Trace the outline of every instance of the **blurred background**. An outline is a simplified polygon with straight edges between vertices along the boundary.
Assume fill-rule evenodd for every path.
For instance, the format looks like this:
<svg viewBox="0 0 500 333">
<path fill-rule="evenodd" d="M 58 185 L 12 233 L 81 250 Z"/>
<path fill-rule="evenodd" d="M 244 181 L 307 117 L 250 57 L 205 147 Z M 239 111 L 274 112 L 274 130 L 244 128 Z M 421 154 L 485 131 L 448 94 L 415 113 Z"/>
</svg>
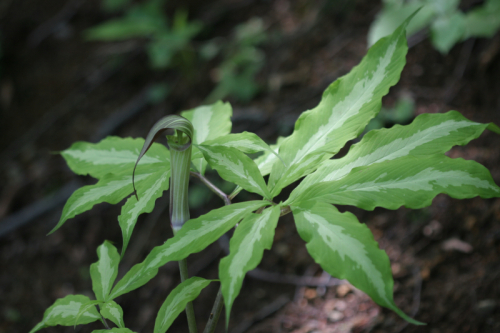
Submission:
<svg viewBox="0 0 500 333">
<path fill-rule="evenodd" d="M 143 137 L 158 118 L 222 99 L 233 105 L 233 132 L 253 131 L 271 144 L 281 135 L 289 135 L 300 113 L 317 105 L 325 88 L 337 78 L 345 74 L 363 58 L 370 43 L 403 19 L 410 6 L 427 6 L 410 34 L 407 64 L 398 83 L 383 100 L 382 113 L 368 126 L 372 129 L 410 123 L 417 114 L 457 110 L 473 121 L 500 123 L 500 0 L 436 1 L 430 10 L 429 1 L 313 0 L 218 0 L 210 1 L 188 0 L 1 0 L 0 5 L 0 307 L 0 332 L 27 332 L 42 319 L 44 310 L 60 297 L 73 293 L 92 295 L 89 265 L 97 260 L 96 249 L 105 239 L 121 244 L 121 234 L 117 221 L 121 205 L 102 204 L 71 220 L 51 236 L 44 236 L 58 221 L 65 201 L 78 186 L 96 183 L 92 178 L 73 175 L 58 152 L 78 141 L 97 142 L 108 135 Z M 458 201 L 440 194 L 429 208 L 414 211 L 403 208 L 393 212 L 377 208 L 371 213 L 345 206 L 372 230 L 377 241 L 391 258 L 396 305 L 429 326 L 419 327 L 408 325 L 395 314 L 374 304 L 369 298 L 346 283 L 331 279 L 311 260 L 289 214 L 280 220 L 272 249 L 266 252 L 258 269 L 250 273 L 234 306 L 228 332 L 500 332 L 500 199 L 472 199 Z M 179 282 L 177 265 L 171 262 L 147 286 L 117 299 L 125 313 L 125 324 L 136 332 L 152 332 L 156 313 L 170 290 Z M 151 248 L 164 242 L 170 235 L 166 197 L 158 200 L 154 212 L 140 217 L 119 274 L 144 258 Z M 500 137 L 488 132 L 465 147 L 453 147 L 448 156 L 476 160 L 490 170 L 496 183 L 500 184 Z M 191 273 L 216 279 L 219 260 L 225 254 L 218 243 L 189 258 Z M 223 204 L 193 179 L 190 200 L 193 218 Z M 214 283 L 194 302 L 201 330 L 208 317 L 218 287 Z M 170 331 L 186 332 L 185 317 L 182 313 Z M 54 327 L 44 332 L 74 332 L 73 327 Z M 103 327 L 89 325 L 75 328 L 78 333 Z M 209 177 L 226 191 L 230 191 L 215 174 Z M 217 330 L 224 333 L 223 317 Z M 350 143 L 339 154 L 347 153 Z"/>
</svg>

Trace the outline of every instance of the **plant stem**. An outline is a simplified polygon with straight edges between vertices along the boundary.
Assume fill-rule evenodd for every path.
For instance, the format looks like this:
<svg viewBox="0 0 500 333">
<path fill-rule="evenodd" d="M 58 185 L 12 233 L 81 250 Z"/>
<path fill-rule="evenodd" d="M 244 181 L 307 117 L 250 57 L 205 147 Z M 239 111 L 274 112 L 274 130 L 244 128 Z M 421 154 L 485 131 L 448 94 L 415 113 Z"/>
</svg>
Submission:
<svg viewBox="0 0 500 333">
<path fill-rule="evenodd" d="M 170 196 L 170 220 L 171 226 L 175 235 L 181 228 L 186 221 L 190 219 L 188 200 L 188 190 L 190 170 L 191 154 L 192 146 L 185 147 L 185 139 L 178 130 L 177 137 L 171 136 L 169 142 L 171 161 Z M 186 305 L 186 313 L 188 321 L 189 333 L 198 333 L 192 301 Z M 179 266 L 182 283 L 189 278 L 187 264 L 187 259 L 179 260 Z"/>
<path fill-rule="evenodd" d="M 185 309 L 188 321 L 189 332 L 198 332 L 196 321 L 196 318 L 194 312 L 194 308 L 192 302 L 190 302 L 186 305 L 186 309 Z M 184 260 L 179 261 L 179 270 L 180 268 L 181 281 L 183 282 L 189 278 L 187 263 L 187 259 L 182 259 Z"/>
<path fill-rule="evenodd" d="M 224 304 L 223 300 L 222 295 L 221 289 L 219 288 L 210 316 L 204 331 L 202 332 L 205 333 L 212 333 L 214 332 L 219 318 Z"/>
<path fill-rule="evenodd" d="M 208 188 L 223 200 L 225 205 L 227 205 L 231 204 L 231 201 L 227 195 L 212 183 L 209 180 L 199 173 L 195 172 L 191 172 L 191 175 L 197 178 L 203 182 Z"/>
</svg>

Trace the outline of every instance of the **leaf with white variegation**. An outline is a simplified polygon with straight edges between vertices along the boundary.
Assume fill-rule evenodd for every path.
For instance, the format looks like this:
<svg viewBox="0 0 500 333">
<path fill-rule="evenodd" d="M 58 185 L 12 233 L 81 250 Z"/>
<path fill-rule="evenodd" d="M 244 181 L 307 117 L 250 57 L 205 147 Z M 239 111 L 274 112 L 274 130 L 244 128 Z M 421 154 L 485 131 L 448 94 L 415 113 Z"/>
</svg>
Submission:
<svg viewBox="0 0 500 333">
<path fill-rule="evenodd" d="M 119 224 L 122 231 L 123 244 L 121 254 L 122 258 L 127 247 L 139 215 L 151 212 L 155 206 L 155 201 L 169 188 L 170 170 L 169 168 L 163 168 L 151 174 L 147 177 L 137 182 L 137 191 L 139 199 L 139 202 L 135 196 L 129 197 L 126 203 L 122 207 L 120 216 L 118 218 Z"/>
<path fill-rule="evenodd" d="M 193 144 L 200 144 L 208 140 L 212 140 L 220 136 L 223 136 L 231 132 L 232 124 L 230 119 L 232 115 L 232 108 L 230 104 L 219 101 L 211 105 L 197 107 L 196 109 L 181 112 L 181 115 L 192 122 L 194 129 Z M 207 163 L 204 158 L 193 151 L 192 162 L 195 166 L 198 172 L 204 175 Z"/>
<path fill-rule="evenodd" d="M 158 268 L 171 261 L 178 261 L 184 259 L 192 253 L 196 253 L 204 249 L 209 245 L 216 241 L 242 219 L 253 211 L 269 204 L 267 201 L 249 201 L 245 202 L 233 204 L 216 209 L 195 219 L 188 220 L 183 226 L 175 235 L 162 245 L 155 247 L 142 263 L 136 265 L 116 284 L 111 293 L 108 299 L 113 299 L 143 285 L 156 275 Z"/>
<path fill-rule="evenodd" d="M 260 171 L 262 176 L 265 176 L 271 173 L 273 163 L 277 161 L 278 161 L 278 153 L 280 145 L 281 145 L 286 138 L 284 137 L 278 137 L 277 142 L 275 145 L 271 145 L 270 147 L 274 153 L 273 155 L 271 152 L 265 151 L 263 155 L 260 156 L 254 160 L 258 167 Z"/>
<path fill-rule="evenodd" d="M 320 104 L 315 108 L 302 115 L 295 128 L 294 132 L 281 144 L 279 153 L 287 166 L 274 162 L 269 181 L 272 195 L 275 196 L 280 193 L 281 189 L 302 177 L 314 171 L 322 161 L 328 159 L 338 152 L 348 141 L 358 136 L 370 121 L 380 110 L 382 97 L 388 92 L 390 87 L 397 83 L 405 63 L 405 57 L 407 50 L 405 31 L 408 20 L 391 35 L 378 41 L 368 52 L 359 65 L 352 69 L 350 73 L 337 80 L 329 86 L 323 94 Z"/>
<path fill-rule="evenodd" d="M 346 176 L 338 180 L 324 182 L 312 185 L 293 200 L 289 200 L 284 204 L 312 200 L 316 200 L 334 204 L 353 205 L 366 210 L 372 210 L 376 207 L 381 207 L 389 209 L 396 209 L 402 206 L 415 209 L 429 206 L 436 195 L 442 193 L 447 194 L 456 199 L 471 198 L 477 196 L 484 198 L 500 197 L 500 188 L 496 185 L 487 169 L 477 162 L 464 160 L 460 158 L 452 159 L 443 155 L 417 156 L 408 155 L 396 159 L 370 165 L 355 168 Z"/>
<path fill-rule="evenodd" d="M 272 166 L 275 161 L 278 161 L 277 153 L 280 145 L 286 137 L 278 137 L 276 145 L 271 145 L 270 147 L 274 154 L 269 151 L 265 151 L 264 154 L 256 158 L 254 161 L 257 165 L 262 176 L 268 175 L 271 171 Z M 234 197 L 242 190 L 241 186 L 237 186 L 230 196 Z"/>
<path fill-rule="evenodd" d="M 264 249 L 271 249 L 274 238 L 274 233 L 280 214 L 280 206 L 278 205 L 265 209 L 261 214 L 250 214 L 242 221 L 236 229 L 230 243 L 230 254 L 220 261 L 219 272 L 222 293 L 225 301 L 226 315 L 226 325 L 229 321 L 230 313 L 234 301 L 240 291 L 245 274 L 256 267 L 262 259 Z"/>
<path fill-rule="evenodd" d="M 117 174 L 119 175 L 109 173 L 104 176 L 95 184 L 81 187 L 72 194 L 65 204 L 61 217 L 57 225 L 51 230 L 49 234 L 57 230 L 69 219 L 75 216 L 91 209 L 94 205 L 105 202 L 112 204 L 116 204 L 122 200 L 133 192 L 132 180 L 131 173 L 133 168 L 133 164 L 129 172 Z M 158 171 L 169 167 L 169 162 L 160 164 L 140 166 L 137 171 L 136 182 L 138 186 L 144 181 L 148 179 Z"/>
<path fill-rule="evenodd" d="M 45 327 L 61 325 L 64 326 L 71 326 L 90 323 L 102 319 L 94 306 L 88 309 L 83 313 L 78 316 L 80 309 L 91 301 L 87 296 L 79 295 L 69 295 L 65 297 L 57 300 L 56 302 L 45 311 L 42 321 L 33 328 L 29 333 L 33 333 Z M 77 318 L 79 319 L 75 322 Z"/>
<path fill-rule="evenodd" d="M 271 199 L 271 195 L 261 174 L 255 162 L 243 153 L 234 148 L 222 146 L 211 146 L 199 145 L 198 149 L 204 154 L 205 158 L 213 169 L 215 169 L 224 180 L 237 184 L 247 191 L 259 194 L 267 199 Z"/>
<path fill-rule="evenodd" d="M 355 167 L 366 166 L 390 160 L 409 155 L 422 156 L 444 153 L 456 145 L 464 145 L 481 135 L 486 128 L 500 134 L 500 130 L 494 123 L 486 124 L 476 123 L 468 120 L 455 110 L 444 114 L 423 114 L 419 116 L 409 125 L 404 126 L 396 125 L 389 129 L 373 130 L 366 134 L 361 141 L 353 146 L 345 157 L 326 161 L 313 173 L 307 176 L 291 193 L 290 198 L 295 198 L 306 189 L 316 183 L 337 180 L 343 178 Z"/>
<path fill-rule="evenodd" d="M 384 251 L 380 250 L 370 230 L 363 224 L 359 223 L 356 217 L 351 212 L 341 213 L 332 205 L 320 202 L 310 201 L 291 206 L 297 229 L 301 237 L 305 241 L 309 253 L 320 266 L 332 276 L 341 279 L 347 279 L 352 285 L 368 294 L 375 302 L 394 311 L 406 320 L 416 325 L 423 324 L 409 317 L 396 306 L 393 299 L 393 281 L 389 259 Z"/>
<path fill-rule="evenodd" d="M 118 268 L 120 260 L 120 256 L 117 250 L 107 239 L 103 244 L 98 247 L 97 252 L 99 260 L 90 266 L 90 273 L 92 281 L 92 287 L 97 300 L 104 301 L 107 297 L 112 288 L 114 282 L 118 273 Z"/>
<path fill-rule="evenodd" d="M 193 277 L 186 280 L 177 286 L 168 296 L 158 312 L 155 322 L 154 333 L 165 333 L 169 328 L 173 322 L 178 316 L 185 309 L 187 304 L 197 298 L 200 293 L 211 281 L 198 277 Z"/>
<path fill-rule="evenodd" d="M 61 152 L 71 170 L 77 174 L 82 175 L 89 175 L 95 178 L 100 179 L 107 174 L 124 175 L 131 177 L 132 171 L 138 155 L 144 143 L 144 139 L 140 138 L 134 139 L 130 138 L 108 137 L 98 143 L 94 144 L 86 142 L 76 142 L 69 148 Z M 147 155 L 141 160 L 141 165 L 154 167 L 159 166 L 163 167 L 170 160 L 168 151 L 163 145 L 157 144 L 153 144 L 150 148 Z"/>
<path fill-rule="evenodd" d="M 224 136 L 221 136 L 215 139 L 206 141 L 202 144 L 205 146 L 222 146 L 235 148 L 246 154 L 251 154 L 261 152 L 268 152 L 274 155 L 275 157 L 280 158 L 278 154 L 272 149 L 259 137 L 254 133 L 243 131 L 245 132 L 234 134 L 228 134 Z"/>
<path fill-rule="evenodd" d="M 110 301 L 100 306 L 100 312 L 103 317 L 111 321 L 119 327 L 124 329 L 125 325 L 123 319 L 123 311 L 120 305 L 113 301 Z"/>
</svg>

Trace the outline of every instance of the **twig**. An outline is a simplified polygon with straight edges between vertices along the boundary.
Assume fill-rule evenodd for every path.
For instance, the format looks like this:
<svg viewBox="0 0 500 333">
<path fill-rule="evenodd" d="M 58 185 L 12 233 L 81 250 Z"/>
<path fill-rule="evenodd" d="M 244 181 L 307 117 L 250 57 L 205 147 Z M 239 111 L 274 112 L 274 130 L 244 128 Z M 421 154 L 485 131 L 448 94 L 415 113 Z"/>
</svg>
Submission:
<svg viewBox="0 0 500 333">
<path fill-rule="evenodd" d="M 54 16 L 50 19 L 39 26 L 30 34 L 27 40 L 27 45 L 33 48 L 40 44 L 42 41 L 53 33 L 64 23 L 70 20 L 76 13 L 79 8 L 85 2 L 82 0 L 73 0 L 67 2 L 65 6 Z"/>
<path fill-rule="evenodd" d="M 420 270 L 418 267 L 414 266 L 412 271 L 415 283 L 415 286 L 413 298 L 413 302 L 412 309 L 410 313 L 411 317 L 415 317 L 418 312 L 420 306 L 421 294 L 422 280 L 420 272 Z M 395 331 L 395 333 L 399 333 L 405 329 L 409 324 L 409 323 L 405 321 L 399 329 Z"/>
<path fill-rule="evenodd" d="M 284 306 L 290 301 L 289 297 L 285 295 L 282 295 L 276 299 L 276 300 L 264 307 L 259 310 L 252 318 L 244 320 L 241 324 L 235 327 L 230 333 L 242 333 L 246 331 L 254 324 L 270 316 L 279 310 Z"/>
<path fill-rule="evenodd" d="M 151 86 L 149 85 L 131 99 L 124 105 L 115 111 L 103 121 L 93 136 L 92 135 L 91 141 L 96 142 L 111 134 L 117 130 L 121 125 L 132 118 L 136 115 L 148 104 L 149 98 L 149 93 Z"/>
<path fill-rule="evenodd" d="M 40 136 L 46 132 L 61 118 L 73 109 L 73 106 L 88 98 L 88 94 L 94 90 L 116 73 L 130 60 L 139 53 L 135 52 L 120 66 L 115 67 L 111 70 L 106 70 L 109 66 L 111 60 L 105 63 L 101 68 L 97 69 L 88 76 L 88 80 L 68 94 L 63 100 L 46 112 L 42 118 L 25 130 L 21 136 L 10 143 L 5 150 L 0 153 L 0 159 L 7 159 L 15 157 L 20 153 L 22 147 L 31 142 L 35 142 Z"/>
<path fill-rule="evenodd" d="M 448 103 L 452 101 L 455 97 L 460 87 L 458 83 L 463 76 L 472 52 L 475 42 L 475 38 L 473 38 L 468 40 L 463 44 L 458 61 L 453 74 L 453 78 L 448 88 L 445 92 L 444 97 L 445 102 Z"/>
<path fill-rule="evenodd" d="M 34 203 L 23 208 L 22 210 L 7 217 L 0 222 L 0 237 L 4 236 L 10 232 L 34 220 L 62 204 L 67 200 L 74 191 L 82 185 L 80 181 L 74 180 L 65 185 L 54 194 L 48 196 Z"/>
</svg>

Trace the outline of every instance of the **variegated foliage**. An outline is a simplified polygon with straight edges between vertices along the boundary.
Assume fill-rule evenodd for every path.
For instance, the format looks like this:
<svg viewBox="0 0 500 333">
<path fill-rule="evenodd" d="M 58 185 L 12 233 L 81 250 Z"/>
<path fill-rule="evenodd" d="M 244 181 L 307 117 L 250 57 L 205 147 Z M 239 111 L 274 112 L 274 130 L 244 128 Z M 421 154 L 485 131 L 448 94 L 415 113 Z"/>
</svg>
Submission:
<svg viewBox="0 0 500 333">
<path fill-rule="evenodd" d="M 420 324 L 398 308 L 393 299 L 393 281 L 388 257 L 379 247 L 366 225 L 359 223 L 353 213 L 339 213 L 333 204 L 352 205 L 371 211 L 377 206 L 393 210 L 401 207 L 418 208 L 429 206 L 436 194 L 445 193 L 455 198 L 500 197 L 500 190 L 486 168 L 476 162 L 450 158 L 445 155 L 453 146 L 466 144 L 481 135 L 486 128 L 500 135 L 500 128 L 493 124 L 481 124 L 468 120 L 457 112 L 420 115 L 409 125 L 371 131 L 342 158 L 331 159 L 348 141 L 357 137 L 380 109 L 382 98 L 398 80 L 404 65 L 407 48 L 405 31 L 408 20 L 391 35 L 378 41 L 351 72 L 335 81 L 326 89 L 318 106 L 302 114 L 297 121 L 293 133 L 270 147 L 252 133 L 231 134 L 231 106 L 220 102 L 181 113 L 193 124 L 194 131 L 188 130 L 192 151 L 191 170 L 203 175 L 208 164 L 223 179 L 237 186 L 231 197 L 244 189 L 265 199 L 227 205 L 186 222 L 173 238 L 154 248 L 144 261 L 134 266 L 114 285 L 120 257 L 112 243 L 106 242 L 98 248 L 99 260 L 90 267 L 96 302 L 82 296 L 69 296 L 58 301 L 45 312 L 44 319 L 31 332 L 50 325 L 73 325 L 98 320 L 101 316 L 112 321 L 124 332 L 121 308 L 113 301 L 118 297 L 143 285 L 156 275 L 159 267 L 170 261 L 183 260 L 191 254 L 201 251 L 239 223 L 230 242 L 230 254 L 220 262 L 219 273 L 228 321 L 232 305 L 241 288 L 245 274 L 260 263 L 264 250 L 272 246 L 275 228 L 281 211 L 292 211 L 298 230 L 314 260 L 330 275 L 343 279 L 365 292 L 377 303 L 394 311 L 411 323 Z M 138 198 L 130 196 L 124 205 L 119 220 L 123 233 L 123 255 L 138 216 L 153 209 L 155 200 L 169 187 L 170 161 L 168 149 L 148 140 L 110 137 L 97 144 L 77 143 L 62 153 L 71 169 L 79 174 L 88 174 L 98 179 L 97 184 L 83 187 L 75 192 L 67 202 L 57 229 L 68 219 L 89 209 L 99 202 L 118 203 L 132 193 L 132 171 L 139 153 L 143 156 L 134 173 Z M 175 316 L 209 281 L 201 279 L 192 279 L 183 283 L 168 297 L 158 315 L 154 332 L 165 332 Z M 285 187 L 305 177 L 285 202 L 273 203 L 274 199 Z M 254 160 L 244 154 L 265 152 Z M 100 308 L 100 316 L 95 307 L 96 303 Z"/>
</svg>

